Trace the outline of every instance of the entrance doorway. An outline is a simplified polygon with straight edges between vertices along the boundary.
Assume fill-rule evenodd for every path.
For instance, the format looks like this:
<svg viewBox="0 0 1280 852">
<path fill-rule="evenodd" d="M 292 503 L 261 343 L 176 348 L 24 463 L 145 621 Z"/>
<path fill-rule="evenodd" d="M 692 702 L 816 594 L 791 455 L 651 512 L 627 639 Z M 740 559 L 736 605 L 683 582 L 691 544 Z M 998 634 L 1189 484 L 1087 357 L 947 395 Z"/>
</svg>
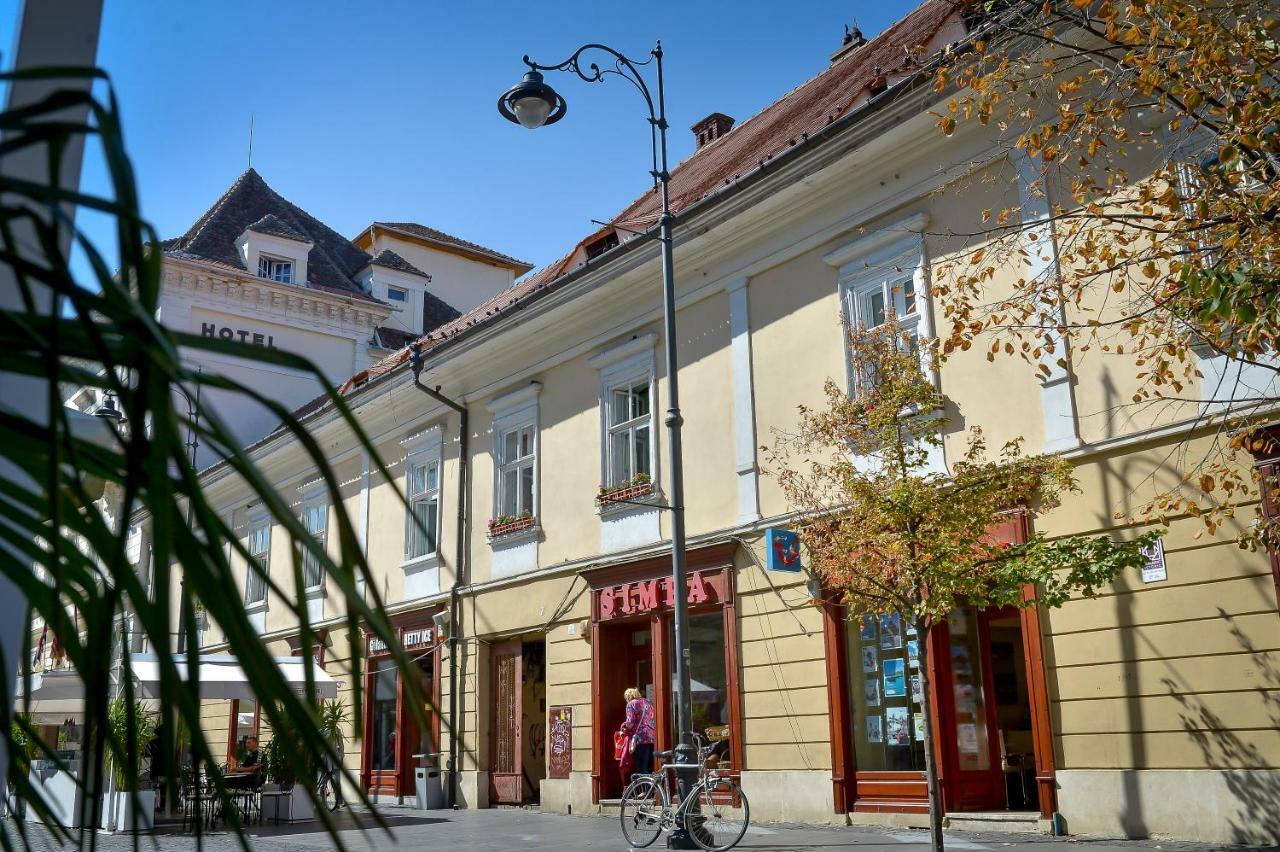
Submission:
<svg viewBox="0 0 1280 852">
<path fill-rule="evenodd" d="M 666 716 L 666 688 L 661 700 L 656 693 L 666 684 L 657 684 L 652 676 L 656 666 L 661 670 L 662 664 L 656 658 L 660 650 L 654 641 L 653 628 L 649 619 L 643 622 L 602 626 L 600 630 L 600 652 L 609 663 L 601 667 L 599 699 L 597 705 L 598 723 L 607 734 L 611 744 L 613 732 L 617 730 L 625 717 L 626 705 L 624 694 L 626 689 L 634 687 L 655 704 L 655 716 Z M 610 744 L 608 758 L 603 762 L 600 783 L 600 798 L 611 799 L 619 797 L 625 785 L 617 763 L 612 760 L 612 749 Z M 662 721 L 655 718 L 655 731 L 664 731 Z"/>
<path fill-rule="evenodd" d="M 491 668 L 492 704 L 490 742 L 490 801 L 494 804 L 518 805 L 535 803 L 539 800 L 540 782 L 546 775 L 546 685 L 545 646 L 540 639 L 527 641 L 518 639 L 494 645 L 491 650 Z"/>
</svg>

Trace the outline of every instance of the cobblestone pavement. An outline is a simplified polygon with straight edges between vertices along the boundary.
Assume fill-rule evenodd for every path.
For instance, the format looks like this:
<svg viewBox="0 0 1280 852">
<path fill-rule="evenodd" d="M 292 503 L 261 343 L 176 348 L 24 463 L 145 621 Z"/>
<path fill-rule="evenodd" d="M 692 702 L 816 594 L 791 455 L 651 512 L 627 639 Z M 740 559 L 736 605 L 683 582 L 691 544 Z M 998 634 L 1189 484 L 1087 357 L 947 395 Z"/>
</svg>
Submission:
<svg viewBox="0 0 1280 852">
<path fill-rule="evenodd" d="M 353 852 L 390 852 L 394 850 L 446 850 L 450 852 L 490 852 L 494 850 L 623 850 L 627 848 L 615 819 L 555 815 L 520 809 L 424 812 L 398 808 L 383 808 L 392 833 L 374 827 L 369 814 L 342 813 L 339 835 L 344 845 Z M 835 852 L 839 850 L 910 852 L 929 848 L 927 833 L 921 830 L 851 827 L 847 828 L 762 824 L 752 826 L 739 848 L 759 852 Z M 1167 841 L 1123 841 L 1078 837 L 1062 839 L 1037 836 L 948 832 L 947 849 L 977 852 L 1031 849 L 1040 852 L 1071 849 L 1083 852 L 1134 852 L 1145 849 L 1195 852 L 1223 847 Z M 304 852 L 334 849 L 334 840 L 315 824 L 251 827 L 249 841 L 255 852 Z M 138 849 L 165 852 L 195 852 L 195 837 L 160 832 L 152 837 L 139 838 Z M 229 852 L 240 847 L 230 832 L 218 831 L 203 836 L 203 849 L 212 852 Z M 98 836 L 97 848 L 106 852 L 123 852 L 134 848 L 132 836 Z M 37 828 L 29 835 L 30 849 L 39 851 L 74 848 L 59 845 Z M 5 820 L 4 829 L 21 849 L 12 821 Z M 652 849 L 664 848 L 662 839 Z"/>
</svg>

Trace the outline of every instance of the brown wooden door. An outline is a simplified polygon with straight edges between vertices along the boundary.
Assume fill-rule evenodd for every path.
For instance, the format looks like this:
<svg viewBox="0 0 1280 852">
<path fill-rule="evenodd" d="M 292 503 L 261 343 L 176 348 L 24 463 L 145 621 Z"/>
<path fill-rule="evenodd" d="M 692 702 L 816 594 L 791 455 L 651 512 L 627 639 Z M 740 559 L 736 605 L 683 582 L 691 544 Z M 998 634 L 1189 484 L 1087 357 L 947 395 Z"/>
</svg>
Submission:
<svg viewBox="0 0 1280 852">
<path fill-rule="evenodd" d="M 647 694 L 651 688 L 656 694 L 662 684 L 654 682 L 654 644 L 650 621 L 636 623 L 609 625 L 600 629 L 601 642 L 598 652 L 602 657 L 600 692 L 595 698 L 598 730 L 597 746 L 602 754 L 599 796 L 605 799 L 618 798 L 625 786 L 614 757 L 613 736 L 625 719 L 625 702 L 623 694 L 626 689 L 634 687 Z"/>
<path fill-rule="evenodd" d="M 522 731 L 522 642 L 516 641 L 494 645 L 491 654 L 491 677 L 493 704 L 491 731 L 490 792 L 491 802 L 497 804 L 519 804 L 523 802 Z"/>
<path fill-rule="evenodd" d="M 989 625 L 990 619 L 1004 614 L 1003 610 L 980 611 L 964 607 L 960 622 L 953 615 L 948 624 L 949 651 L 943 701 L 949 701 L 949 729 L 952 775 L 948 808 L 961 811 L 1001 810 L 1005 808 L 1004 781 L 999 752 L 999 729 L 994 696 Z"/>
</svg>

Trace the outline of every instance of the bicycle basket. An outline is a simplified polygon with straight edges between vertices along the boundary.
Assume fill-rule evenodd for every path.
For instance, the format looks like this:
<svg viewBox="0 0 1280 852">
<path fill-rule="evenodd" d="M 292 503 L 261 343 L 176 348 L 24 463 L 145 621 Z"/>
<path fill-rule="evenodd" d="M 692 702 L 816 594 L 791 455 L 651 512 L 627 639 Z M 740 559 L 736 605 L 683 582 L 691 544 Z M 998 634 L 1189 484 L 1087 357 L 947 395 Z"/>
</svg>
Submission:
<svg viewBox="0 0 1280 852">
<path fill-rule="evenodd" d="M 705 735 L 707 740 L 711 742 L 717 742 L 727 740 L 730 735 L 730 730 L 729 725 L 720 725 L 718 726 L 711 726 L 705 729 Z"/>
</svg>

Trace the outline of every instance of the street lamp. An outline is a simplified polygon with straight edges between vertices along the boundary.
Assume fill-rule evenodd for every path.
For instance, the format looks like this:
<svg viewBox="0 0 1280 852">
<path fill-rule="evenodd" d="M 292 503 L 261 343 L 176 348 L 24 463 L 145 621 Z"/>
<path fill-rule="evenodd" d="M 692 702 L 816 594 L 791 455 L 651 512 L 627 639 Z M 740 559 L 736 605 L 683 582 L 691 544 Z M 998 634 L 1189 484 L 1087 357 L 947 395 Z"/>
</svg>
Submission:
<svg viewBox="0 0 1280 852">
<path fill-rule="evenodd" d="M 674 589 L 674 629 L 676 649 L 676 710 L 678 733 L 675 763 L 693 768 L 697 756 L 690 737 L 692 730 L 690 659 L 688 625 L 681 425 L 679 404 L 672 233 L 673 216 L 670 210 L 662 47 L 659 41 L 646 60 L 634 61 L 608 46 L 594 43 L 584 45 L 563 62 L 553 65 L 538 65 L 526 55 L 522 59 L 529 69 L 523 80 L 499 97 L 498 110 L 506 118 L 531 130 L 561 120 L 567 109 L 564 99 L 543 80 L 542 71 L 571 71 L 588 83 L 602 82 L 607 75 L 616 75 L 633 84 L 647 103 L 651 133 L 652 164 L 651 175 L 662 199 L 658 238 L 662 253 L 665 358 L 669 387 L 668 406 L 665 418 L 669 439 L 670 510 L 672 514 L 672 577 Z M 583 65 L 582 56 L 589 52 L 604 53 L 609 59 L 605 69 L 594 62 Z M 656 73 L 656 92 L 651 91 L 640 69 L 653 63 Z M 691 768 L 677 769 L 682 786 L 687 786 L 695 771 Z M 693 847 L 688 838 L 671 838 L 682 846 Z"/>
</svg>

